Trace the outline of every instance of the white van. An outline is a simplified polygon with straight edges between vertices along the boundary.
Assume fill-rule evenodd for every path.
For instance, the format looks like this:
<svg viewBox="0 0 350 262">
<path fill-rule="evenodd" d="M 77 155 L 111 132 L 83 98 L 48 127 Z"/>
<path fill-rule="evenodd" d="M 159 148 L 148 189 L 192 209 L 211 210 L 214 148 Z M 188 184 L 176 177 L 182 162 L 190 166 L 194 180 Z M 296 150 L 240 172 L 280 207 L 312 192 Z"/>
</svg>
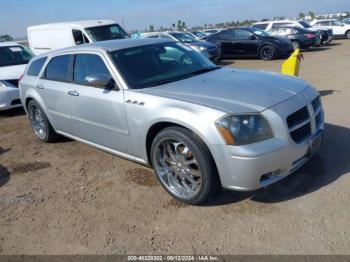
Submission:
<svg viewBox="0 0 350 262">
<path fill-rule="evenodd" d="M 112 20 L 93 20 L 89 21 L 68 22 L 47 24 L 28 27 L 27 31 L 29 44 L 30 49 L 37 55 L 50 51 L 67 47 L 88 43 L 107 40 L 129 38 L 129 36 L 117 22 Z"/>
</svg>

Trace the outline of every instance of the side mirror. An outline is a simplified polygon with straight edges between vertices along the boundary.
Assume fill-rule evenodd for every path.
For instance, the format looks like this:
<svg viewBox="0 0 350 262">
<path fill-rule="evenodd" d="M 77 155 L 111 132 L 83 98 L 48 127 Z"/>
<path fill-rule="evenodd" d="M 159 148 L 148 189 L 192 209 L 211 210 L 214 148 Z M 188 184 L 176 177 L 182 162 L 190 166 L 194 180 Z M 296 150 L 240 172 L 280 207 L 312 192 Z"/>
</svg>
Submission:
<svg viewBox="0 0 350 262">
<path fill-rule="evenodd" d="M 91 74 L 87 76 L 86 76 L 85 80 L 88 85 L 99 88 L 108 88 L 106 87 L 114 88 L 115 84 L 115 81 L 109 76 L 105 74 Z"/>
<path fill-rule="evenodd" d="M 252 35 L 249 35 L 249 40 L 256 40 L 257 38 L 254 34 L 250 34 Z"/>
</svg>

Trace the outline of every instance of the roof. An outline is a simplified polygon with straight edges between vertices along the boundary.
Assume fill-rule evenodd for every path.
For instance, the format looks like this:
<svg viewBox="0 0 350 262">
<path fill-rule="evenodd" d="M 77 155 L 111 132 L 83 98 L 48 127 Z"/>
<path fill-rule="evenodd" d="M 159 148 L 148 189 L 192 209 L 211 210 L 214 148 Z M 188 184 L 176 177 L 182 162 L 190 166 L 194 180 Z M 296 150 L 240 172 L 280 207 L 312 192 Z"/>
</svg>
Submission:
<svg viewBox="0 0 350 262">
<path fill-rule="evenodd" d="M 81 27 L 85 28 L 89 27 L 100 26 L 109 24 L 113 24 L 117 23 L 116 21 L 112 20 L 88 20 L 84 21 L 73 21 L 69 22 L 51 23 L 46 24 L 31 26 L 27 29 L 36 30 L 51 28 L 55 28 L 70 27 Z"/>
<path fill-rule="evenodd" d="M 42 55 L 39 56 L 47 56 L 51 54 L 59 53 L 63 51 L 69 51 L 90 50 L 88 51 L 95 50 L 106 50 L 110 52 L 111 52 L 128 48 L 130 48 L 142 46 L 155 44 L 159 43 L 163 43 L 174 42 L 171 40 L 166 39 L 146 38 L 137 38 L 135 39 L 128 39 L 112 40 L 106 41 L 96 42 L 89 44 L 85 44 L 71 47 L 63 49 L 57 50 L 42 54 Z"/>
<path fill-rule="evenodd" d="M 20 46 L 18 43 L 14 42 L 0 42 L 0 47 L 15 46 Z"/>
<path fill-rule="evenodd" d="M 328 19 L 317 19 L 312 22 L 325 21 L 337 21 L 340 19 L 330 18 Z"/>
</svg>

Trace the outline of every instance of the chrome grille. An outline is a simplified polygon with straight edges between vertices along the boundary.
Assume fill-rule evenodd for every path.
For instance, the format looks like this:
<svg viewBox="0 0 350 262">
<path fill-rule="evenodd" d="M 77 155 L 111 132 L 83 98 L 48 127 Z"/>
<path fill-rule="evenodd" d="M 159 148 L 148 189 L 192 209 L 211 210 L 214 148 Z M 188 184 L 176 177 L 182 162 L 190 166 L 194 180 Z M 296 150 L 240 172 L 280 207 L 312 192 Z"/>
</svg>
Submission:
<svg viewBox="0 0 350 262">
<path fill-rule="evenodd" d="M 304 107 L 302 108 L 289 116 L 288 115 L 287 122 L 289 129 L 293 129 L 293 128 L 310 119 L 309 113 L 307 107 Z"/>
<path fill-rule="evenodd" d="M 287 124 L 289 129 L 290 135 L 294 142 L 298 144 L 302 143 L 308 139 L 312 134 L 314 132 L 319 130 L 322 124 L 323 119 L 322 110 L 322 106 L 320 97 L 319 96 L 312 100 L 310 107 L 306 106 L 298 110 L 287 117 Z"/>
</svg>

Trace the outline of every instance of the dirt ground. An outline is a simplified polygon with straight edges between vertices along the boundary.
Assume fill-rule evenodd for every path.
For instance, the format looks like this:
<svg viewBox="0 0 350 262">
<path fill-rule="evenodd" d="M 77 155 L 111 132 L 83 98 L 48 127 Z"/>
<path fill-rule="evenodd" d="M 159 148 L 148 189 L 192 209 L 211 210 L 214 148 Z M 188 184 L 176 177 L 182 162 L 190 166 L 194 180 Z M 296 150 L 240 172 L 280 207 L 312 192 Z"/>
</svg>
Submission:
<svg viewBox="0 0 350 262">
<path fill-rule="evenodd" d="M 52 144 L 42 144 L 34 135 L 23 112 L 19 109 L 0 113 L 0 254 L 224 254 L 350 254 L 350 55 L 350 41 L 337 40 L 331 46 L 305 53 L 301 76 L 320 90 L 327 117 L 325 140 L 320 152 L 304 167 L 295 174 L 270 187 L 249 193 L 223 192 L 205 206 L 197 207 L 184 205 L 173 200 L 156 181 L 152 170 L 74 141 L 66 140 Z M 282 60 L 268 62 L 249 59 L 245 60 L 223 61 L 223 65 L 279 71 Z"/>
</svg>

